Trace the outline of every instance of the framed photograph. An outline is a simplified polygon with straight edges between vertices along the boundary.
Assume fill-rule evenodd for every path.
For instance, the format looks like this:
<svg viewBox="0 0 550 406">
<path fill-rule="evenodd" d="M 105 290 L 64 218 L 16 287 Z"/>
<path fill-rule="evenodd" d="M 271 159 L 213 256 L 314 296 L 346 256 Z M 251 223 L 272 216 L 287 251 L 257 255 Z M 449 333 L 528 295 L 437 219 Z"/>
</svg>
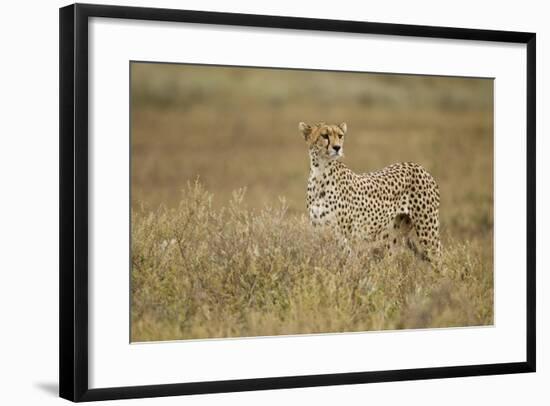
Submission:
<svg viewBox="0 0 550 406">
<path fill-rule="evenodd" d="M 60 8 L 60 396 L 73 401 L 85 401 L 516 373 L 535 371 L 535 33 L 530 33 L 257 15 L 79 4 Z"/>
</svg>

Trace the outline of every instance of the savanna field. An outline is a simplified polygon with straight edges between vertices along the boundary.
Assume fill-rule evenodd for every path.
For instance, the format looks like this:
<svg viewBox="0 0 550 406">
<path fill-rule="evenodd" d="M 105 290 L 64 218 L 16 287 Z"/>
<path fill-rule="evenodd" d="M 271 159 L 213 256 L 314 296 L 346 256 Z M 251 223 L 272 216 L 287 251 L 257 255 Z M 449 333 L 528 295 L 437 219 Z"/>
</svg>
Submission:
<svg viewBox="0 0 550 406">
<path fill-rule="evenodd" d="M 418 328 L 489 325 L 493 323 L 493 86 L 491 79 L 474 79 L 210 67 L 133 63 L 131 73 L 132 234 L 131 277 L 131 340 L 142 341 Z M 356 172 L 369 172 L 398 161 L 414 161 L 425 167 L 437 181 L 441 196 L 440 216 L 443 251 L 441 267 L 435 268 L 408 252 L 393 258 L 373 259 L 357 246 L 353 258 L 346 255 L 331 235 L 312 228 L 307 217 L 305 197 L 309 166 L 306 145 L 297 127 L 299 122 L 348 122 L 343 161 Z"/>
</svg>

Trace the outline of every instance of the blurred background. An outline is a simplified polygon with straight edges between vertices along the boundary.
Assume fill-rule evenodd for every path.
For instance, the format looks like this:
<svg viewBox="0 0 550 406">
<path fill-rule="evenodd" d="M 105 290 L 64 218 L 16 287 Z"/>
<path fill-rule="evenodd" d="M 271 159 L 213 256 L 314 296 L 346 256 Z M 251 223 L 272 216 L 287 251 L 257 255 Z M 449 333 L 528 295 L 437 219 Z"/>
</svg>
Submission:
<svg viewBox="0 0 550 406">
<path fill-rule="evenodd" d="M 493 79 L 485 79 L 404 75 L 207 66 L 134 62 L 131 66 L 131 100 L 132 206 L 154 208 L 160 205 L 176 207 L 187 183 L 198 178 L 205 188 L 214 194 L 214 208 L 226 205 L 234 189 L 247 187 L 245 203 L 253 210 L 285 197 L 291 214 L 305 213 L 305 196 L 309 165 L 306 145 L 297 127 L 300 121 L 338 123 L 346 120 L 348 129 L 344 147 L 344 162 L 355 172 L 368 172 L 399 161 L 414 161 L 424 166 L 440 185 L 442 234 L 444 238 L 477 239 L 492 252 L 493 200 Z"/>
</svg>

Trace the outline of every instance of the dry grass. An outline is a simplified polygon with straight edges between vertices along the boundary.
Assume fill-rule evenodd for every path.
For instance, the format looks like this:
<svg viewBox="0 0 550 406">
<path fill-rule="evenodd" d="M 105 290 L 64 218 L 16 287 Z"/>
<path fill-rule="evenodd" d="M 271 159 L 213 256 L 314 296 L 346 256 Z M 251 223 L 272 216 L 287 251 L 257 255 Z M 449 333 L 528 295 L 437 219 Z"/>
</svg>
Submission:
<svg viewBox="0 0 550 406">
<path fill-rule="evenodd" d="M 348 257 L 331 236 L 312 229 L 304 216 L 289 216 L 283 203 L 255 212 L 242 208 L 243 192 L 237 192 L 227 206 L 215 211 L 211 203 L 211 196 L 197 184 L 188 189 L 179 207 L 148 212 L 135 211 L 133 216 L 132 263 L 132 341 L 192 338 L 249 336 L 412 328 L 484 325 L 492 323 L 492 306 L 493 290 L 491 244 L 454 243 L 444 251 L 442 266 L 438 270 L 408 253 L 393 260 L 371 261 L 358 250 L 356 256 Z"/>
<path fill-rule="evenodd" d="M 493 171 L 492 82 L 488 80 L 317 72 L 228 69 L 167 65 L 133 64 L 132 75 L 132 340 L 136 341 L 450 326 L 485 325 L 493 323 Z M 370 261 L 359 252 L 353 260 L 346 259 L 329 236 L 313 233 L 304 217 L 308 161 L 305 146 L 297 130 L 298 121 L 347 121 L 349 130 L 345 145 L 346 163 L 357 172 L 370 171 L 398 161 L 417 161 L 432 173 L 440 186 L 442 232 L 444 248 L 443 268 L 436 270 L 406 253 L 395 260 Z M 244 198 L 233 198 L 234 190 L 248 189 Z M 284 209 L 278 198 L 285 197 Z M 198 177 L 202 187 L 193 184 Z"/>
</svg>

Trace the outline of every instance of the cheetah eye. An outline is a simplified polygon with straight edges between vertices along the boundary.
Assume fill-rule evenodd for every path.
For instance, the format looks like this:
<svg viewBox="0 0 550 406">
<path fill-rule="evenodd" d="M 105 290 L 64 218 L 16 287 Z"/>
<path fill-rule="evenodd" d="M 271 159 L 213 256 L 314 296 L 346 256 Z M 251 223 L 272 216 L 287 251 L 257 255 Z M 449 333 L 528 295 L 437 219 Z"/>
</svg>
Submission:
<svg viewBox="0 0 550 406">
<path fill-rule="evenodd" d="M 338 134 L 338 136 L 341 140 L 343 138 L 343 134 Z"/>
<path fill-rule="evenodd" d="M 321 134 L 323 138 L 328 140 L 329 138 L 328 134 Z"/>
</svg>

